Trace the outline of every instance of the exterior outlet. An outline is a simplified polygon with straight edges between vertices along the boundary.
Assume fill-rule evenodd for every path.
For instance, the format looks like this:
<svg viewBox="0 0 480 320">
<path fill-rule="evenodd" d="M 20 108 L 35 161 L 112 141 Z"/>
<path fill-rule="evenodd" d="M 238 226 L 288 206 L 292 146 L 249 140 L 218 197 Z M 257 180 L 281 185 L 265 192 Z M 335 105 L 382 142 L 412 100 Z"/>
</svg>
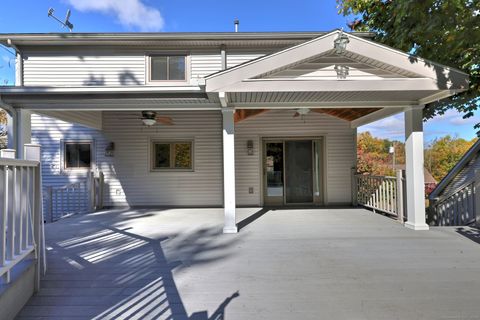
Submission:
<svg viewBox="0 0 480 320">
<path fill-rule="evenodd" d="M 115 190 L 116 194 L 117 195 L 121 195 L 122 193 L 121 189 L 117 189 Z"/>
<path fill-rule="evenodd" d="M 251 194 L 255 193 L 254 192 L 254 188 L 253 187 L 249 187 L 248 189 L 248 193 Z"/>
</svg>

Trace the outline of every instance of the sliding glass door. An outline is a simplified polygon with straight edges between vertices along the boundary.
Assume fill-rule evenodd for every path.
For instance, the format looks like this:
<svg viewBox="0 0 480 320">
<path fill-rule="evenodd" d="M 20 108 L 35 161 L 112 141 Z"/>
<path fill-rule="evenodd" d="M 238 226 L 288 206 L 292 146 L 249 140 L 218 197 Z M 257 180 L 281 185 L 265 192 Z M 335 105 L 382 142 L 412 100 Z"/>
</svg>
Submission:
<svg viewBox="0 0 480 320">
<path fill-rule="evenodd" d="M 269 205 L 319 204 L 323 203 L 323 141 L 320 137 L 316 139 L 265 139 L 263 145 L 264 189 L 264 204 Z"/>
</svg>

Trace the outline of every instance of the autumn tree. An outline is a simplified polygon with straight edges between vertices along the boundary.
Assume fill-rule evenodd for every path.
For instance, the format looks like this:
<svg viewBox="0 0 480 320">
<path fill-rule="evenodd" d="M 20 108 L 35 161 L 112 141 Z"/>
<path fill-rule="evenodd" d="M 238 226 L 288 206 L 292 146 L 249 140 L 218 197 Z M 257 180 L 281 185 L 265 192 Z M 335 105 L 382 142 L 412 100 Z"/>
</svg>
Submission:
<svg viewBox="0 0 480 320">
<path fill-rule="evenodd" d="M 441 63 L 448 66 L 455 67 L 469 74 L 470 78 L 470 86 L 469 90 L 444 100 L 427 105 L 423 115 L 428 119 L 438 114 L 443 114 L 448 108 L 454 108 L 464 114 L 464 118 L 472 117 L 480 104 L 480 0 L 424 0 L 420 1 L 404 0 L 337 0 L 339 12 L 344 15 L 357 17 L 348 26 L 354 31 L 370 31 L 375 33 L 374 40 L 412 54 L 412 60 L 417 56 Z M 476 123 L 475 128 L 480 129 L 480 123 Z"/>
<path fill-rule="evenodd" d="M 0 149 L 3 149 L 7 147 L 7 134 L 6 130 L 7 120 L 7 115 L 5 111 L 1 109 L 0 110 Z"/>
<path fill-rule="evenodd" d="M 425 166 L 432 174 L 435 179 L 439 182 L 452 169 L 459 160 L 475 142 L 476 138 L 469 141 L 461 138 L 452 137 L 448 134 L 447 136 L 433 140 L 425 151 Z"/>
<path fill-rule="evenodd" d="M 370 132 L 363 132 L 358 135 L 357 140 L 357 170 L 361 173 L 368 173 L 374 175 L 394 175 L 392 154 L 389 153 L 389 148 L 394 145 L 395 151 L 395 164 L 403 164 L 405 158 L 404 143 L 397 141 L 392 141 L 388 139 L 383 139 L 372 136 Z"/>
</svg>

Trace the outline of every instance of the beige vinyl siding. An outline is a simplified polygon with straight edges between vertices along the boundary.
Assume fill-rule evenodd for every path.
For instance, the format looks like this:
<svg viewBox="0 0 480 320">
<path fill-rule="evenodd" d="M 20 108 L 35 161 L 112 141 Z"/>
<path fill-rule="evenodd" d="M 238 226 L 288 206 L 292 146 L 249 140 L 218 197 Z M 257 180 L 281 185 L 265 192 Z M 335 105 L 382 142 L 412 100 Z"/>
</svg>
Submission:
<svg viewBox="0 0 480 320">
<path fill-rule="evenodd" d="M 328 204 L 351 204 L 351 169 L 354 165 L 355 153 L 355 129 L 350 128 L 350 123 L 331 116 L 311 112 L 305 116 L 303 120 L 299 117 L 293 118 L 294 110 L 273 110 L 238 123 L 235 130 L 236 158 L 236 197 L 238 205 L 261 205 L 263 201 L 261 180 L 262 172 L 261 160 L 262 156 L 261 152 L 262 138 L 267 137 L 315 137 L 324 136 L 326 144 L 327 173 L 326 171 L 327 200 Z M 247 155 L 247 140 L 254 140 L 254 156 Z M 249 194 L 249 187 L 254 188 L 254 194 Z"/>
<path fill-rule="evenodd" d="M 130 112 L 104 112 L 104 133 L 107 140 L 115 143 L 115 153 L 112 164 L 99 164 L 99 169 L 105 173 L 106 189 L 106 205 L 156 206 L 219 206 L 223 205 L 221 113 L 215 111 L 192 112 L 162 112 L 161 115 L 173 117 L 174 126 L 158 125 L 151 127 L 144 127 L 138 117 L 140 113 Z M 164 171 L 150 172 L 150 150 L 151 140 L 173 141 L 178 140 L 193 140 L 193 172 L 187 171 Z"/>
</svg>

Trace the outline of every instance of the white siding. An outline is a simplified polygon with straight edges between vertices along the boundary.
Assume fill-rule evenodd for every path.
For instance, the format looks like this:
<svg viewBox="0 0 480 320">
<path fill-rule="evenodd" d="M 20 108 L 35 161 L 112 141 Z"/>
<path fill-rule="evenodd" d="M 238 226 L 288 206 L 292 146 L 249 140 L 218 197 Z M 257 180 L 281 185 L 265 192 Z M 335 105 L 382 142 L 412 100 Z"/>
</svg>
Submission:
<svg viewBox="0 0 480 320">
<path fill-rule="evenodd" d="M 102 127 L 102 111 L 42 111 L 38 113 L 47 117 L 51 117 L 65 121 L 70 123 L 74 123 L 83 125 L 87 127 L 100 130 Z"/>
<path fill-rule="evenodd" d="M 50 49 L 38 49 L 26 48 L 24 52 L 24 85 L 29 86 L 82 86 L 93 85 L 98 86 L 141 85 L 145 85 L 145 55 L 149 52 L 163 52 L 159 50 L 151 50 L 133 49 L 113 50 L 89 48 L 67 49 L 58 48 Z M 220 49 L 197 51 L 190 51 L 190 74 L 192 79 L 201 78 L 221 70 L 221 63 Z M 258 52 L 254 53 L 248 52 L 227 52 L 227 62 L 228 68 L 266 54 Z"/>
<path fill-rule="evenodd" d="M 197 77 L 201 78 L 213 73 L 220 71 L 222 68 L 222 64 L 220 52 L 206 52 L 205 53 L 199 52 L 192 52 L 191 59 L 191 78 L 197 78 Z"/>
<path fill-rule="evenodd" d="M 274 110 L 243 121 L 236 125 L 236 182 L 237 204 L 242 205 L 258 205 L 262 204 L 261 181 L 262 170 L 261 165 L 261 142 L 264 137 L 315 137 L 324 136 L 326 144 L 327 173 L 326 171 L 327 200 L 328 204 L 346 204 L 351 203 L 351 169 L 354 165 L 355 154 L 355 129 L 351 129 L 350 123 L 328 115 L 315 113 L 308 113 L 303 120 L 299 118 L 293 118 L 294 110 Z M 247 155 L 247 140 L 254 140 L 254 156 Z M 253 194 L 248 193 L 250 186 L 255 190 Z"/>
<path fill-rule="evenodd" d="M 41 145 L 41 152 L 43 187 L 60 187 L 72 183 L 86 180 L 87 172 L 65 172 L 62 168 L 62 156 L 61 152 L 62 148 L 61 144 L 62 140 L 70 139 L 75 140 L 92 140 L 94 149 L 93 152 L 93 164 L 100 163 L 107 164 L 111 158 L 105 158 L 104 153 L 106 142 L 101 131 L 76 124 L 70 123 L 42 115 L 32 114 L 32 142 L 37 143 Z M 46 199 L 47 195 L 45 192 L 44 197 L 45 215 L 48 212 Z M 69 211 L 68 205 L 65 201 L 60 207 Z"/>
<path fill-rule="evenodd" d="M 24 53 L 25 57 L 24 66 L 24 84 L 27 86 L 33 86 L 48 85 L 55 86 L 118 85 L 139 85 L 145 83 L 145 61 L 144 54 L 139 52 L 127 52 L 94 50 L 84 51 L 80 48 L 78 51 L 60 50 L 42 51 L 36 51 L 26 50 Z"/>
<path fill-rule="evenodd" d="M 222 142 L 221 113 L 216 111 L 200 112 L 162 112 L 163 115 L 171 116 L 176 125 L 144 127 L 139 119 L 139 112 L 103 112 L 103 132 L 43 116 L 33 115 L 32 120 L 32 129 L 33 141 L 42 145 L 42 155 L 44 179 L 44 185 L 60 186 L 85 178 L 82 174 L 66 174 L 60 170 L 60 140 L 65 139 L 84 139 L 95 140 L 95 164 L 105 175 L 105 206 L 221 206 L 223 202 L 222 175 Z M 261 204 L 261 177 L 262 173 L 260 148 L 262 137 L 313 137 L 324 136 L 326 143 L 327 172 L 326 176 L 328 204 L 342 204 L 351 202 L 350 168 L 354 165 L 355 148 L 354 141 L 354 131 L 347 122 L 324 114 L 310 113 L 303 119 L 293 117 L 293 110 L 274 110 L 236 124 L 236 184 L 237 204 L 241 206 Z M 150 172 L 149 148 L 151 139 L 194 139 L 194 172 Z M 105 157 L 104 150 L 109 142 L 115 142 L 114 157 Z M 248 156 L 246 148 L 247 140 L 254 140 L 254 156 Z M 255 193 L 249 194 L 249 187 L 253 187 Z"/>
<path fill-rule="evenodd" d="M 268 53 L 270 53 L 270 51 L 266 52 L 235 52 L 236 51 L 228 52 L 227 50 L 227 68 L 230 68 L 235 66 L 246 62 L 263 56 Z"/>
<path fill-rule="evenodd" d="M 130 112 L 104 112 L 104 131 L 106 138 L 115 143 L 115 154 L 112 165 L 108 164 L 100 164 L 100 168 L 105 174 L 105 180 L 108 185 L 106 193 L 107 205 L 133 205 L 209 206 L 221 206 L 223 202 L 222 181 L 222 171 L 221 116 L 220 112 L 212 111 L 208 112 L 162 112 L 162 115 L 171 116 L 175 124 L 172 126 L 158 125 L 151 127 L 145 127 L 138 118 L 140 113 Z M 167 171 L 159 172 L 150 172 L 149 150 L 151 139 L 173 140 L 177 139 L 194 139 L 194 172 Z"/>
</svg>

